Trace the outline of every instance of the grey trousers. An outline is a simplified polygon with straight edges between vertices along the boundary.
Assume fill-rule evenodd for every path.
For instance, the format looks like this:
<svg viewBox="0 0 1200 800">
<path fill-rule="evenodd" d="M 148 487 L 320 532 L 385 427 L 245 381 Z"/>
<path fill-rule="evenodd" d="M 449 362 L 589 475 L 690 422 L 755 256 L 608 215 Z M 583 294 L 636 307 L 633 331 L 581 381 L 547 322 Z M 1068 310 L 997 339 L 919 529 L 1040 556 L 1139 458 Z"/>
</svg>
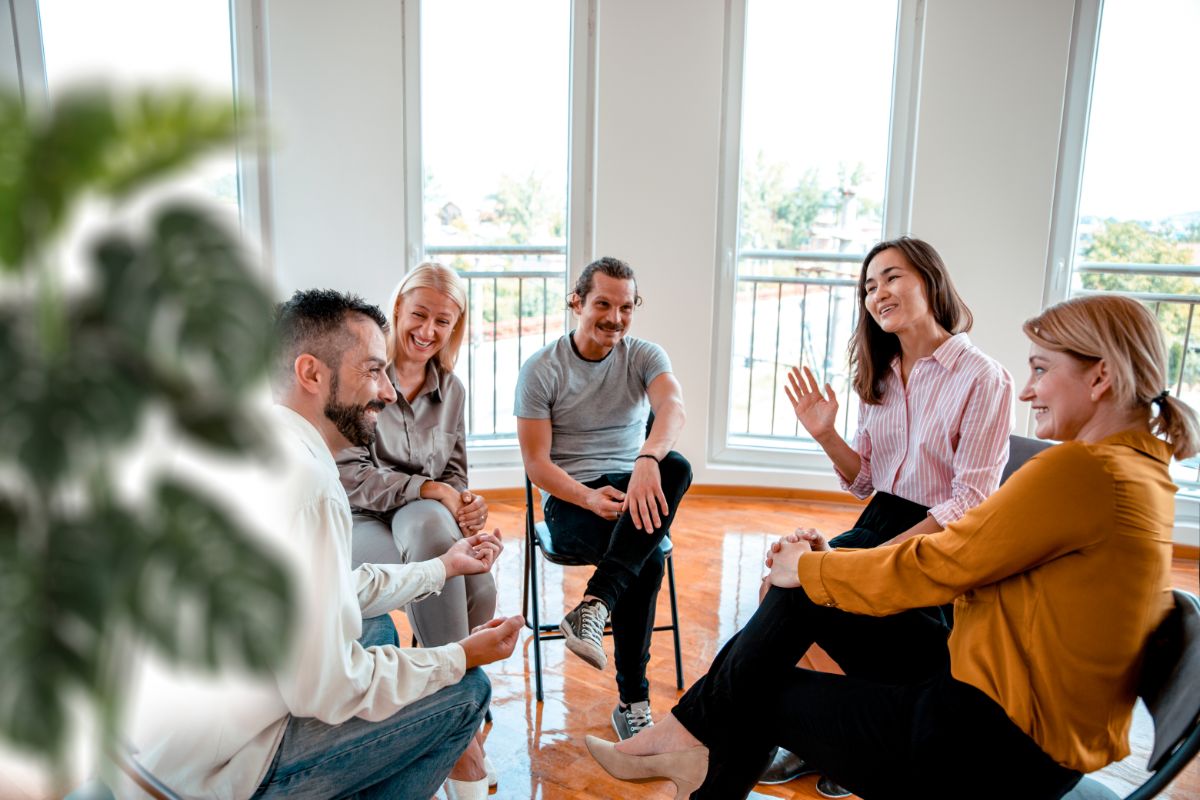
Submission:
<svg viewBox="0 0 1200 800">
<path fill-rule="evenodd" d="M 390 525 L 373 516 L 356 513 L 353 518 L 352 561 L 354 568 L 363 563 L 381 564 L 418 562 L 441 556 L 456 541 L 462 538 L 462 533 L 448 509 L 436 500 L 418 500 L 396 509 Z M 441 593 L 408 605 L 404 610 L 421 646 L 432 647 L 459 641 L 466 637 L 472 628 L 493 618 L 496 607 L 496 586 L 492 574 L 457 576 L 447 581 Z"/>
</svg>

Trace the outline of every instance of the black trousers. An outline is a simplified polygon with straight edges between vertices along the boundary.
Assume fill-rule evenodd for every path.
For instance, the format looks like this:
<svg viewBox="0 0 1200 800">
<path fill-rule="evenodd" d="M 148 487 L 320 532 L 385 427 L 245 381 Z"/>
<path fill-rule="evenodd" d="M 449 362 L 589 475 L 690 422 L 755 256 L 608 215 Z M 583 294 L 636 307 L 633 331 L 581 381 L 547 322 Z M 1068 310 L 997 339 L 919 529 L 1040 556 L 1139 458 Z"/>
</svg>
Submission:
<svg viewBox="0 0 1200 800">
<path fill-rule="evenodd" d="M 928 507 L 888 493 L 876 492 L 851 529 L 831 539 L 829 543 L 832 548 L 849 547 L 865 549 L 877 547 L 906 531 L 924 519 L 929 511 Z M 953 603 L 920 610 L 949 629 L 953 627 Z"/>
<path fill-rule="evenodd" d="M 1074 786 L 1081 774 L 1058 765 L 1009 719 L 1002 708 L 979 690 L 950 676 L 946 627 L 916 610 L 878 619 L 813 604 L 803 589 L 772 588 L 748 624 L 723 647 L 706 675 L 689 689 L 671 713 L 710 749 L 709 777 L 692 798 L 745 798 L 765 769 L 774 745 L 786 747 L 833 780 L 869 800 L 880 798 L 1021 798 L 1028 800 L 1059 798 Z M 815 641 L 847 672 L 837 675 L 800 669 L 795 664 Z"/>
<path fill-rule="evenodd" d="M 598 516 L 586 509 L 551 496 L 545 505 L 545 518 L 557 552 L 597 566 L 584 592 L 602 600 L 609 609 L 614 641 L 614 656 L 620 701 L 627 704 L 647 700 L 649 687 L 646 675 L 657 596 L 665 570 L 665 561 L 659 547 L 662 538 L 667 535 L 681 499 L 691 484 L 692 474 L 689 462 L 679 453 L 672 451 L 659 464 L 663 490 L 669 509 L 661 527 L 651 533 L 636 529 L 628 512 L 622 514 L 615 523 Z M 613 486 L 623 492 L 627 490 L 631 473 L 612 473 L 586 483 L 589 488 Z"/>
</svg>

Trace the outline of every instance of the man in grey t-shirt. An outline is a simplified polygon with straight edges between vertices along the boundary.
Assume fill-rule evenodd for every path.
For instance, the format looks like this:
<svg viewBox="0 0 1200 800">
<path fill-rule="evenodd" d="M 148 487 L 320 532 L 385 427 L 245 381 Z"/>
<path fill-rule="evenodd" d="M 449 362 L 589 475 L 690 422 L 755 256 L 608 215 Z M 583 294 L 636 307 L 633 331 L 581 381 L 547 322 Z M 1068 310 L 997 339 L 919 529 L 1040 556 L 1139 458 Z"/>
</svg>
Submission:
<svg viewBox="0 0 1200 800">
<path fill-rule="evenodd" d="M 640 301 L 631 267 L 616 258 L 602 258 L 585 267 L 568 302 L 578 321 L 576 329 L 537 352 L 522 366 L 516 392 L 517 429 L 527 475 L 546 493 L 545 516 L 557 552 L 597 565 L 581 601 L 560 624 L 570 650 L 600 670 L 608 663 L 602 643 L 603 629 L 611 616 L 620 702 L 611 717 L 619 738 L 625 739 L 652 723 L 646 673 L 656 600 L 665 566 L 660 544 L 691 481 L 691 465 L 671 448 L 686 419 L 680 386 L 661 346 L 625 336 Z M 647 433 L 647 415 L 652 412 L 654 420 Z"/>
</svg>

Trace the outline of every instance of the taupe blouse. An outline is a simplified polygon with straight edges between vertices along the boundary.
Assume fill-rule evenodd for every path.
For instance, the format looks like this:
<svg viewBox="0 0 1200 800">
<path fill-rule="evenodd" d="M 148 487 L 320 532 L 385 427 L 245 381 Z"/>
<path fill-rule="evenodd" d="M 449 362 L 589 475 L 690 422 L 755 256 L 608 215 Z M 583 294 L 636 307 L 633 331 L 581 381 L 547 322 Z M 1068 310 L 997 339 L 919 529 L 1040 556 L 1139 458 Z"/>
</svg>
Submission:
<svg viewBox="0 0 1200 800">
<path fill-rule="evenodd" d="M 346 448 L 336 458 L 342 484 L 355 511 L 365 511 L 383 515 L 420 498 L 420 485 L 429 480 L 444 482 L 461 492 L 467 489 L 467 472 L 465 418 L 465 387 L 454 374 L 445 372 L 432 358 L 427 365 L 425 382 L 410 405 L 397 387 L 397 401 L 379 413 L 376 440 L 371 446 Z M 388 374 L 394 386 L 398 384 L 393 366 L 388 368 Z"/>
</svg>

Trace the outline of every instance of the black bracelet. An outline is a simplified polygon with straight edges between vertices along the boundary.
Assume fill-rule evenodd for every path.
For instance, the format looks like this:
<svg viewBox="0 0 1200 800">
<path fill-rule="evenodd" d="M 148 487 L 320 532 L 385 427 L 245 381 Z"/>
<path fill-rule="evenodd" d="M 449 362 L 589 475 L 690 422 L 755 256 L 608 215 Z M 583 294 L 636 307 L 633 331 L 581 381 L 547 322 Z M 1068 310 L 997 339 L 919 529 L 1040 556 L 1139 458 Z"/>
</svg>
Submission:
<svg viewBox="0 0 1200 800">
<path fill-rule="evenodd" d="M 635 461 L 641 459 L 646 458 L 653 459 L 657 464 L 661 464 L 661 460 L 652 454 L 648 453 L 643 453 L 635 457 Z"/>
</svg>

